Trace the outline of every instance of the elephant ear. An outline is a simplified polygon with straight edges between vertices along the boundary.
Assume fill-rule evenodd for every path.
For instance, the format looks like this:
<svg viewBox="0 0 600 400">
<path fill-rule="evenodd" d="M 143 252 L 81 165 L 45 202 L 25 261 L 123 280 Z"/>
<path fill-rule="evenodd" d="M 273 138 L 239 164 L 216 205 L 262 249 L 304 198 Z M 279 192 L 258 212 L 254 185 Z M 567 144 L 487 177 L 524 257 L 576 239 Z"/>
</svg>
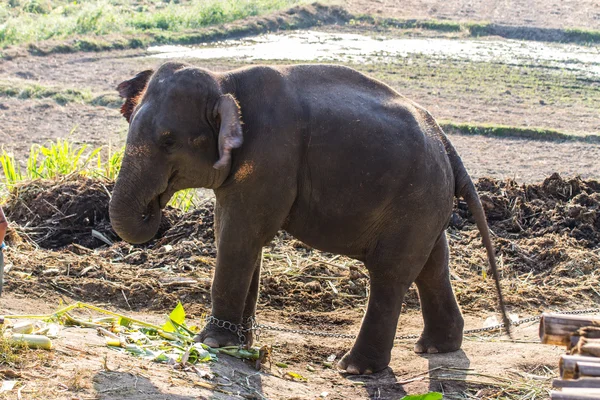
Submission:
<svg viewBox="0 0 600 400">
<path fill-rule="evenodd" d="M 126 99 L 121 108 L 121 113 L 129 123 L 134 109 L 142 95 L 150 78 L 154 71 L 152 70 L 146 70 L 139 73 L 133 78 L 120 83 L 117 87 L 120 97 Z"/>
<path fill-rule="evenodd" d="M 231 153 L 233 149 L 241 147 L 243 140 L 241 113 L 239 105 L 235 98 L 231 94 L 227 94 L 220 97 L 215 108 L 215 117 L 220 118 L 220 124 L 218 142 L 219 153 L 220 159 L 212 166 L 216 169 L 225 169 L 231 165 Z"/>
</svg>

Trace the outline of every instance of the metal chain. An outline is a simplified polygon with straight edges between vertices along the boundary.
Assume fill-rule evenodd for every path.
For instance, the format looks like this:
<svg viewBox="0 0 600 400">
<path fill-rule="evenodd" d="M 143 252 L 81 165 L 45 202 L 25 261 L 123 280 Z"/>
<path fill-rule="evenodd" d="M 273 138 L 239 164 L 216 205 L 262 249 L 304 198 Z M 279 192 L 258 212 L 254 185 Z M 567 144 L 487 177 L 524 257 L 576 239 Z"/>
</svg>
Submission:
<svg viewBox="0 0 600 400">
<path fill-rule="evenodd" d="M 261 324 L 256 324 L 256 327 L 259 329 L 290 333 L 293 333 L 312 336 L 327 337 L 350 339 L 354 339 L 358 336 L 351 334 L 344 334 L 316 331 L 284 328 Z M 493 326 L 482 328 L 467 330 L 463 332 L 466 335 L 477 333 L 495 331 L 504 328 L 504 322 Z M 600 308 L 570 311 L 561 311 L 557 313 L 565 314 L 588 314 L 600 312 Z M 542 316 L 534 316 L 515 321 L 511 323 L 511 326 L 518 326 L 530 322 L 539 321 Z M 399 335 L 395 337 L 396 340 L 417 339 L 421 336 L 413 333 L 409 335 Z"/>
<path fill-rule="evenodd" d="M 205 320 L 206 325 L 214 325 L 219 328 L 227 330 L 238 335 L 239 340 L 240 344 L 246 343 L 246 337 L 245 333 L 251 331 L 253 327 L 248 328 L 243 324 L 235 324 L 229 321 L 217 319 L 216 317 L 212 316 L 208 316 Z"/>
<path fill-rule="evenodd" d="M 246 338 L 245 333 L 253 330 L 258 338 L 262 329 L 263 330 L 297 334 L 310 336 L 325 337 L 348 339 L 356 339 L 357 336 L 353 334 L 346 334 L 298 329 L 285 328 L 262 324 L 258 324 L 254 316 L 247 317 L 243 324 L 234 324 L 228 321 L 220 320 L 212 316 L 206 317 L 206 323 L 215 325 L 220 328 L 228 330 L 233 333 L 237 333 L 241 343 L 245 343 Z M 490 327 L 472 329 L 462 332 L 466 335 L 477 333 L 495 331 L 504 328 L 504 322 Z M 600 312 L 600 308 L 594 308 L 592 309 L 570 311 L 560 311 L 556 313 L 564 314 L 590 314 Z M 517 321 L 511 322 L 511 326 L 518 326 L 530 322 L 540 321 L 542 315 L 525 318 Z M 408 335 L 397 335 L 394 340 L 418 339 L 421 335 L 413 334 Z"/>
</svg>

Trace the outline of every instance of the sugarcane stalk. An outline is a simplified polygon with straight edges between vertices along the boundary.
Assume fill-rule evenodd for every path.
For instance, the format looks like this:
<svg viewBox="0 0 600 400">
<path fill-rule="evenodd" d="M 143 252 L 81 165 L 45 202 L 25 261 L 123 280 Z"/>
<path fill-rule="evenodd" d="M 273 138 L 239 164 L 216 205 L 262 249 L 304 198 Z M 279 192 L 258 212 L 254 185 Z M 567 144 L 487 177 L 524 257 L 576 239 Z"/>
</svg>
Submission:
<svg viewBox="0 0 600 400">
<path fill-rule="evenodd" d="M 53 347 L 51 341 L 48 337 L 42 335 L 20 334 L 13 334 L 8 337 L 8 340 L 12 343 L 23 343 L 30 348 L 36 348 L 49 350 Z"/>
<path fill-rule="evenodd" d="M 589 326 L 596 327 L 600 327 L 600 318 L 555 314 L 543 314 L 540 322 L 539 335 L 543 344 L 564 345 L 569 345 L 572 334 L 580 329 L 580 328 Z"/>
<path fill-rule="evenodd" d="M 580 356 L 564 355 L 560 357 L 559 368 L 561 379 L 576 379 L 580 377 L 600 377 L 600 358 Z"/>
<path fill-rule="evenodd" d="M 2 318 L 21 319 L 34 319 L 49 320 L 57 318 L 70 311 L 77 308 L 85 308 L 116 317 L 126 319 L 135 324 L 156 330 L 162 337 L 171 337 L 175 336 L 177 339 L 187 343 L 193 343 L 193 339 L 177 332 L 165 332 L 160 326 L 142 321 L 137 319 L 128 317 L 128 316 L 107 310 L 101 308 L 87 303 L 80 302 L 76 302 L 59 310 L 53 314 L 45 315 L 7 315 Z"/>
</svg>

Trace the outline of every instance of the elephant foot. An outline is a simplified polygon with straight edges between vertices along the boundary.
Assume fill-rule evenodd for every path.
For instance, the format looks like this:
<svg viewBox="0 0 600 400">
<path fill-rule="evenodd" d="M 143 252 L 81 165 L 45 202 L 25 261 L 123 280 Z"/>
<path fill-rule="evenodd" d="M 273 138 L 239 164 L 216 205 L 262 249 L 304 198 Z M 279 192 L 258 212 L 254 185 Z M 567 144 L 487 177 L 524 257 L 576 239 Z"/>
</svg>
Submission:
<svg viewBox="0 0 600 400">
<path fill-rule="evenodd" d="M 337 365 L 340 370 L 352 375 L 366 375 L 381 371 L 389 365 L 390 356 L 377 358 L 361 356 L 358 352 L 351 350 L 344 355 Z"/>
<path fill-rule="evenodd" d="M 212 325 L 207 325 L 201 332 L 194 337 L 194 341 L 203 343 L 209 347 L 216 348 L 230 346 L 251 346 L 253 342 L 253 336 L 251 331 L 243 332 L 243 337 L 241 338 L 237 332 L 233 332 L 227 329 Z"/>
<path fill-rule="evenodd" d="M 462 344 L 462 328 L 460 331 L 453 334 L 440 335 L 439 333 L 436 335 L 423 332 L 420 338 L 414 346 L 414 351 L 417 353 L 426 353 L 431 354 L 452 352 L 460 349 Z"/>
</svg>

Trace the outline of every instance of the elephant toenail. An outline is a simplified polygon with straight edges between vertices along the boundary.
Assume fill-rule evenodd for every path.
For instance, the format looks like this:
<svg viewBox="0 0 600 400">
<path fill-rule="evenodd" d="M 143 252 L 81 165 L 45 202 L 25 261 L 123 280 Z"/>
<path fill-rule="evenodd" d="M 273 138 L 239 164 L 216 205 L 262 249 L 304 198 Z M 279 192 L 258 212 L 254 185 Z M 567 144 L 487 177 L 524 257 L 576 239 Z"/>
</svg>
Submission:
<svg viewBox="0 0 600 400">
<path fill-rule="evenodd" d="M 219 346 L 219 344 L 217 340 L 213 338 L 207 337 L 209 338 L 204 339 L 203 343 L 208 346 L 214 348 L 218 348 Z"/>
<path fill-rule="evenodd" d="M 346 372 L 353 375 L 357 375 L 360 374 L 360 370 L 355 366 L 354 365 L 350 365 L 346 368 Z"/>
<path fill-rule="evenodd" d="M 427 349 L 427 353 L 430 354 L 435 354 L 439 353 L 438 349 L 434 347 L 430 347 Z"/>
<path fill-rule="evenodd" d="M 414 352 L 419 353 L 424 353 L 425 351 L 425 350 L 424 346 L 418 343 L 414 345 Z"/>
</svg>

